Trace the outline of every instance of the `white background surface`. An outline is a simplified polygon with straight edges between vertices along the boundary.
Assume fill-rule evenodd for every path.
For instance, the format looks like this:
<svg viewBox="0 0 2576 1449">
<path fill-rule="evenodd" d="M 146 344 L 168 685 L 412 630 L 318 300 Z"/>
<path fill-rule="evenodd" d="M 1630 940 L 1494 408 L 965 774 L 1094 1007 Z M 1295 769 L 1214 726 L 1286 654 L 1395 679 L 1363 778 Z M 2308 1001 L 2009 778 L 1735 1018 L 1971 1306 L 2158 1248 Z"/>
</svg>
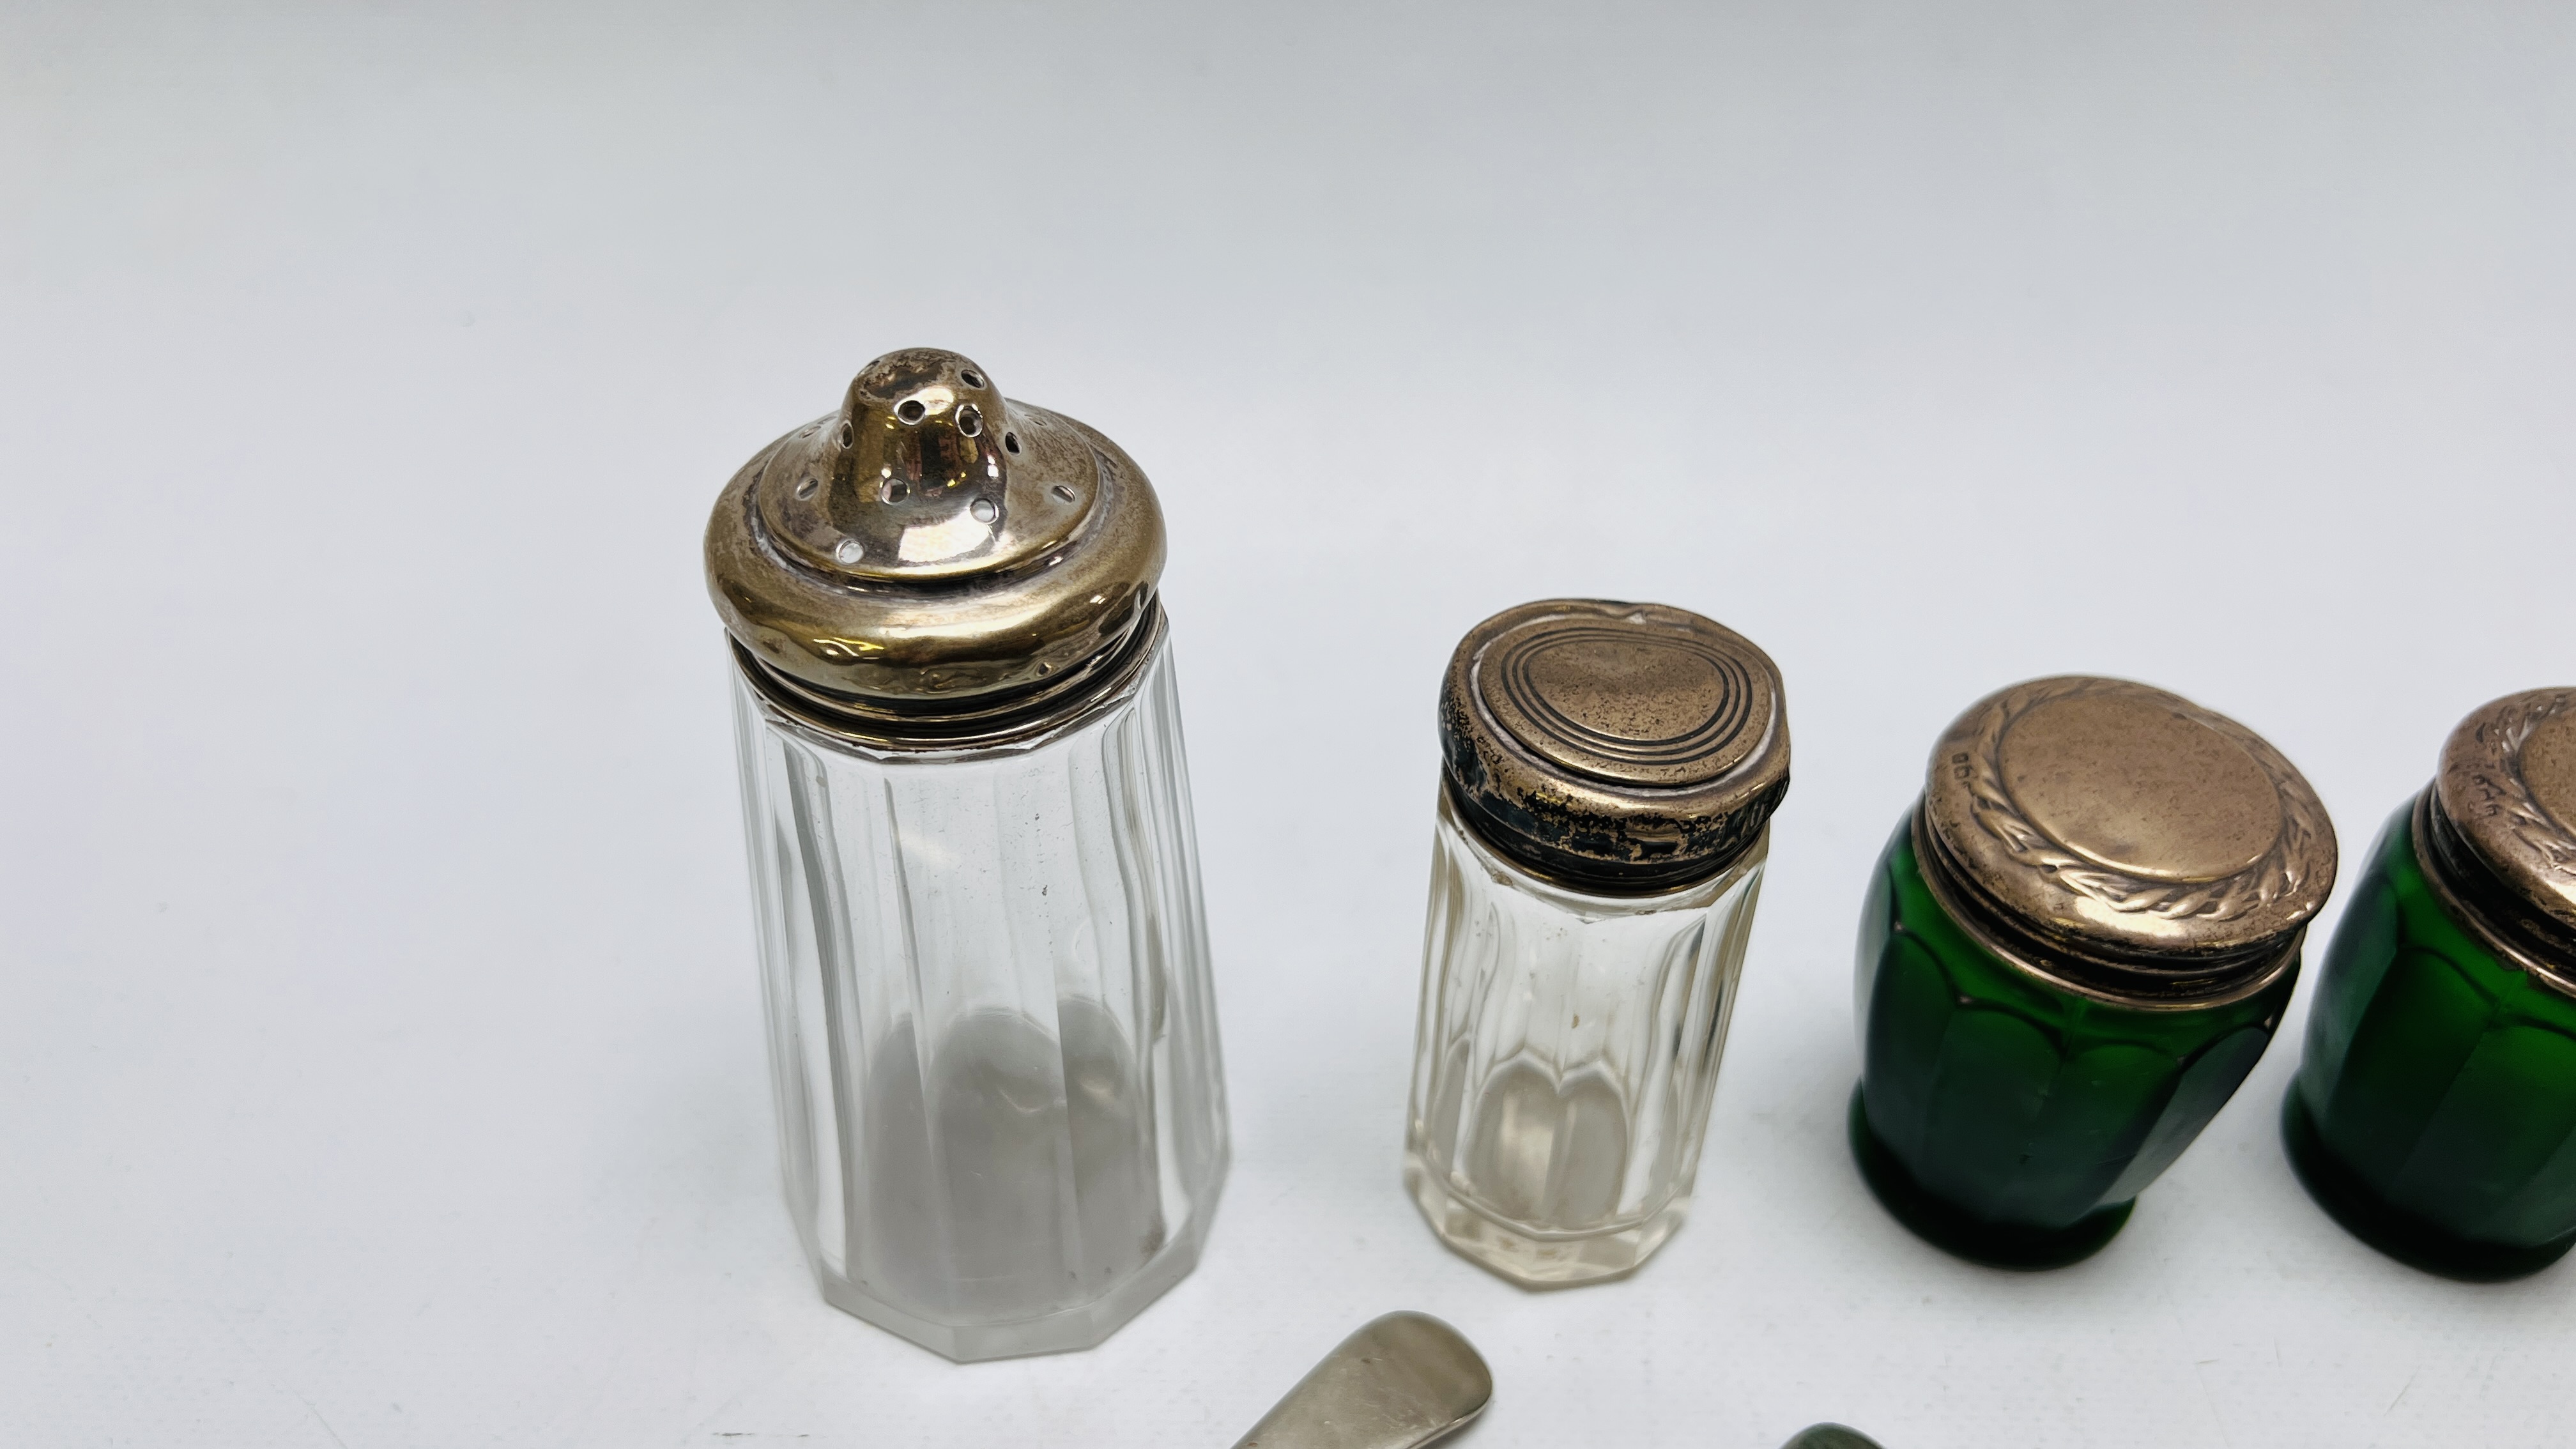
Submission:
<svg viewBox="0 0 2576 1449">
<path fill-rule="evenodd" d="M 0 39 L 0 1440 L 21 1445 L 1226 1445 L 1343 1332 L 1395 1306 L 1447 1316 L 1485 1350 L 1500 1392 L 1471 1446 L 1771 1446 L 1816 1418 L 1858 1423 L 1895 1448 L 2563 1444 L 2576 1399 L 2576 1267 L 2496 1288 L 2420 1277 L 2346 1239 L 2298 1191 L 2272 1130 L 2308 1000 L 2239 1097 L 2098 1259 L 2041 1277 L 1973 1269 L 1913 1241 L 1868 1199 L 1843 1150 L 1850 941 L 1865 873 L 1942 723 L 1989 687 L 2064 669 L 2140 676 L 2238 716 L 2302 764 L 2337 816 L 2349 872 L 2460 713 L 2503 691 L 2576 680 L 2567 544 L 2576 525 L 2576 13 L 2564 5 L 1458 5 L 1246 10 L 1041 6 L 419 11 L 347 4 L 195 12 L 10 5 Z M 1012 392 L 1108 430 L 1161 488 L 1233 1102 L 1236 1166 L 1200 1271 L 1094 1353 L 959 1369 L 819 1302 L 778 1199 L 717 632 L 697 575 L 704 512 L 731 469 L 884 349 L 961 348 Z M 1691 1224 L 1632 1282 L 1529 1296 L 1439 1249 L 1396 1185 L 1434 771 L 1432 687 L 1457 634 L 1509 602 L 1567 592 L 1658 599 L 1707 611 L 1765 644 L 1786 671 L 1798 751 Z"/>
</svg>

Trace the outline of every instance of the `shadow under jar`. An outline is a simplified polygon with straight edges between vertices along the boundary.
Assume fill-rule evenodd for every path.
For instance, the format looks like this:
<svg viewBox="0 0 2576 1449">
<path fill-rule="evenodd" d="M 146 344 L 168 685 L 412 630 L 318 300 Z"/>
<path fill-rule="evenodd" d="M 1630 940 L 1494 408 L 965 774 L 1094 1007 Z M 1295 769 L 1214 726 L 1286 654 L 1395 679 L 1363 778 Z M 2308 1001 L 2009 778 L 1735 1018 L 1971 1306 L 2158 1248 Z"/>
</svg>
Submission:
<svg viewBox="0 0 2576 1449">
<path fill-rule="evenodd" d="M 2549 689 L 2507 696 L 2467 717 L 2445 743 L 2434 782 L 2388 820 L 2330 946 L 2310 1015 L 2303 1063 L 2283 1106 L 2284 1139 L 2303 1184 L 2340 1224 L 2391 1257 L 2438 1274 L 2476 1281 L 2512 1278 L 2549 1266 L 2576 1244 L 2576 689 Z"/>
<path fill-rule="evenodd" d="M 1558 599 L 1525 605 L 1487 619 L 1459 644 L 1444 680 L 1439 719 L 1444 758 L 1424 950 L 1424 974 L 1404 1177 L 1432 1229 L 1455 1251 L 1525 1287 L 1569 1286 L 1632 1272 L 1678 1228 L 1688 1206 L 1768 845 L 1768 823 L 1788 787 L 1789 739 L 1780 675 L 1751 642 L 1698 615 L 1658 605 Z"/>
<path fill-rule="evenodd" d="M 1864 1071 L 1849 1111 L 1849 1136 L 1864 1177 L 1886 1208 L 1922 1237 L 1963 1258 L 2016 1269 L 2060 1266 L 2098 1251 L 2125 1223 L 2137 1194 L 2165 1170 L 2222 1108 L 2267 1047 L 2293 991 L 2305 927 L 2332 890 L 2335 839 L 2318 797 L 2284 757 L 2244 726 L 2161 690 L 2110 678 L 2058 677 L 2017 685 L 1981 700 L 1950 726 L 1932 755 L 1925 794 L 1891 839 L 1870 882 L 1858 942 L 1856 1004 Z"/>
<path fill-rule="evenodd" d="M 779 438 L 738 473 L 717 503 L 705 542 L 709 587 L 732 641 L 737 742 L 787 1198 L 814 1273 L 830 1303 L 956 1360 L 1084 1348 L 1101 1340 L 1191 1269 L 1205 1235 L 1228 1159 L 1223 1090 L 1177 692 L 1155 585 L 1165 555 L 1160 511 L 1146 478 L 1113 442 L 1074 420 L 1004 398 L 968 358 L 923 348 L 879 357 L 852 381 L 840 411 Z"/>
</svg>

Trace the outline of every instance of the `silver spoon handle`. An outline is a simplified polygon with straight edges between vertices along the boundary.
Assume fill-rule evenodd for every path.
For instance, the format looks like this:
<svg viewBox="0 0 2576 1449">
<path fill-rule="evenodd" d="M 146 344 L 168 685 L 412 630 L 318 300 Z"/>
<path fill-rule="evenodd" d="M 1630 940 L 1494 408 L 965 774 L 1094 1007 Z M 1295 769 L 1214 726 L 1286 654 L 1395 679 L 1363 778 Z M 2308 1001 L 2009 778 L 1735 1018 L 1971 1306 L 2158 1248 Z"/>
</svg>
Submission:
<svg viewBox="0 0 2576 1449">
<path fill-rule="evenodd" d="M 1447 1436 L 1474 1418 L 1492 1397 L 1492 1375 L 1474 1348 L 1449 1325 L 1422 1313 L 1398 1312 L 1382 1316 L 1354 1332 L 1299 1381 L 1234 1449 L 1415 1449 Z"/>
</svg>

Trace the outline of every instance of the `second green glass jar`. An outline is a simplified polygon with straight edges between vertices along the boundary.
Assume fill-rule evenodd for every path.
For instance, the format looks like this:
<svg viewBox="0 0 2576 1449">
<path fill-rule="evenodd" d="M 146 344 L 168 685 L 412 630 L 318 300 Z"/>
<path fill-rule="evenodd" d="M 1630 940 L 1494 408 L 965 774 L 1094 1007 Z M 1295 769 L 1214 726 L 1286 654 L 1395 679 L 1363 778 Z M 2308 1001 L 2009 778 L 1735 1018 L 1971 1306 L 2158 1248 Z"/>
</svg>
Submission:
<svg viewBox="0 0 2576 1449">
<path fill-rule="evenodd" d="M 2510 695 L 2473 713 L 2449 736 L 2433 783 L 2390 818 L 2330 947 L 2309 1021 L 2303 1066 L 2284 1104 L 2284 1137 L 2303 1183 L 2340 1223 L 2390 1256 L 2439 1274 L 2476 1281 L 2514 1277 L 2551 1264 L 2576 1244 L 2576 688 Z"/>
<path fill-rule="evenodd" d="M 2297 769 L 2251 730 L 2173 694 L 2125 681 L 2073 675 L 2027 682 L 1982 699 L 1950 726 L 1933 753 L 1924 796 L 1894 834 L 1873 876 L 1861 923 L 1856 991 L 1864 1071 L 1850 1111 L 1850 1139 L 1866 1180 L 1890 1211 L 1928 1241 L 1972 1260 L 2025 1269 L 2057 1266 L 2090 1255 L 2119 1231 L 2137 1194 L 2173 1162 L 2224 1105 L 2267 1047 L 2294 987 L 2305 928 L 2332 888 L 2337 848 L 2324 808 Z"/>
</svg>

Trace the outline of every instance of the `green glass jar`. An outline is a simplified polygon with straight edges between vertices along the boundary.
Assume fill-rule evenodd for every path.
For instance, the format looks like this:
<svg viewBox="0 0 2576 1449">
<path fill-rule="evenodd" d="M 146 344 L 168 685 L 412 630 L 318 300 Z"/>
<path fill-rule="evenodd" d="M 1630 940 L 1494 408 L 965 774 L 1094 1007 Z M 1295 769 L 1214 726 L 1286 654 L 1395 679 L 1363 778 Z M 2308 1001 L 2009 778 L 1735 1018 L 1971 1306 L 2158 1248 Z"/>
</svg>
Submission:
<svg viewBox="0 0 2576 1449">
<path fill-rule="evenodd" d="M 2331 947 L 2309 1022 L 2303 1064 L 2283 1107 L 2285 1142 L 2303 1184 L 2353 1234 L 2399 1260 L 2448 1276 L 2480 1281 L 2515 1277 L 2551 1264 L 2576 1244 L 2576 689 L 2510 695 L 2470 715 L 2446 742 L 2434 783 L 2390 819 Z"/>
<path fill-rule="evenodd" d="M 1967 1259 L 2022 1269 L 2058 1266 L 2090 1255 L 2119 1231 L 2138 1193 L 2166 1169 L 2224 1105 L 2266 1048 L 2294 988 L 2304 928 L 2333 886 L 2335 841 L 2319 799 L 2284 757 L 2245 727 L 2167 692 L 2119 680 L 2062 676 L 2018 685 L 1985 698 L 1955 721 L 1934 752 L 1924 795 L 1881 855 L 1863 910 L 1855 987 L 1864 1067 L 1848 1126 L 1861 1171 L 1883 1204 L 1918 1235 Z"/>
</svg>

